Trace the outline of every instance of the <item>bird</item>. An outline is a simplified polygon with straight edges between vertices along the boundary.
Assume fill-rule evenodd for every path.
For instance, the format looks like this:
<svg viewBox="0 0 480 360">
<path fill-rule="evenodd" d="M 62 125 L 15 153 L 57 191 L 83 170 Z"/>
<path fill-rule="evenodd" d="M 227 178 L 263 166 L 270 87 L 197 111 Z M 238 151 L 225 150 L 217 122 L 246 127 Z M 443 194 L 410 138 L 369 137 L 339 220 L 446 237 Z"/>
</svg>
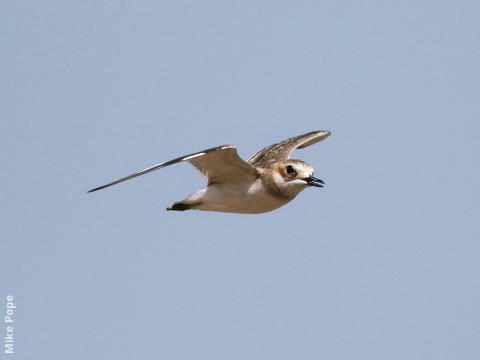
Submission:
<svg viewBox="0 0 480 360">
<path fill-rule="evenodd" d="M 183 211 L 188 210 L 197 210 L 223 212 L 251 214 L 259 214 L 274 210 L 290 202 L 303 190 L 308 187 L 323 187 L 325 183 L 320 179 L 313 176 L 314 170 L 310 165 L 301 160 L 289 159 L 293 150 L 304 148 L 327 138 L 332 132 L 323 130 L 309 132 L 271 145 L 259 151 L 246 161 L 242 160 L 238 154 L 235 145 L 222 145 L 176 158 L 150 167 L 104 185 L 91 189 L 88 193 L 94 192 L 179 162 L 188 162 L 204 175 L 207 180 L 207 186 L 188 196 L 184 199 L 173 203 L 167 210 Z"/>
</svg>

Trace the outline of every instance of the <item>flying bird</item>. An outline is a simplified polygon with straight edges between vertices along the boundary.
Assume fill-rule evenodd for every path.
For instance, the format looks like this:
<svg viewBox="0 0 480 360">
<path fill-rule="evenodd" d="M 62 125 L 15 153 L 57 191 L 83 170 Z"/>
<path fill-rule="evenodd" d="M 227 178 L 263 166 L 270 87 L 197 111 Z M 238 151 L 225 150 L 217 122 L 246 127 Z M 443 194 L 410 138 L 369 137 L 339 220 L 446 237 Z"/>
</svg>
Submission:
<svg viewBox="0 0 480 360">
<path fill-rule="evenodd" d="M 207 178 L 207 186 L 190 195 L 183 200 L 173 203 L 167 210 L 174 210 L 181 211 L 193 209 L 197 210 L 254 214 L 272 211 L 286 204 L 292 200 L 306 187 L 323 187 L 324 181 L 313 176 L 313 168 L 304 161 L 290 159 L 291 151 L 313 145 L 331 135 L 329 131 L 314 131 L 273 144 L 259 151 L 246 162 L 240 158 L 235 147 L 231 145 L 223 145 L 177 158 L 145 169 L 107 184 L 95 188 L 88 191 L 93 192 L 173 164 L 185 161 L 190 163 Z"/>
</svg>

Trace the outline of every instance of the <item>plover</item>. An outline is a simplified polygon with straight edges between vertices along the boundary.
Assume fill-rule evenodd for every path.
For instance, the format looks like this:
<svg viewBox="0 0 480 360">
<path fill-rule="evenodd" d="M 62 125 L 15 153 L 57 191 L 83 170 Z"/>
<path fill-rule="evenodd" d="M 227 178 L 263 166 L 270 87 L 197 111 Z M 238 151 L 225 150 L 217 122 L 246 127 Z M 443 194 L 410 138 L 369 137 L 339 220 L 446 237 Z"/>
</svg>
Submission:
<svg viewBox="0 0 480 360">
<path fill-rule="evenodd" d="M 330 135 L 330 131 L 314 131 L 282 141 L 267 147 L 256 153 L 246 162 L 240 158 L 235 147 L 231 145 L 223 145 L 177 158 L 145 169 L 102 186 L 89 190 L 90 193 L 176 163 L 185 161 L 190 163 L 207 178 L 207 186 L 182 200 L 175 203 L 167 209 L 181 211 L 193 209 L 197 210 L 255 214 L 271 211 L 284 205 L 292 200 L 304 189 L 311 186 L 323 187 L 324 181 L 313 176 L 313 168 L 304 161 L 290 159 L 290 155 L 293 150 L 304 148 L 322 140 Z"/>
</svg>

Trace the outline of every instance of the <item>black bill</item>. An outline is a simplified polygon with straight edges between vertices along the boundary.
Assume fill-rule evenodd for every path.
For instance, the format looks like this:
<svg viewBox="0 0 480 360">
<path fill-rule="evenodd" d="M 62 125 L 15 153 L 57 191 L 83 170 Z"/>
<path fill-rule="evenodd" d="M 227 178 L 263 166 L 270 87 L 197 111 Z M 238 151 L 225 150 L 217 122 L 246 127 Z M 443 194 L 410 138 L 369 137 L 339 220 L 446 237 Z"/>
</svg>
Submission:
<svg viewBox="0 0 480 360">
<path fill-rule="evenodd" d="M 319 187 L 324 187 L 322 186 L 326 183 L 320 179 L 313 177 L 315 176 L 311 176 L 307 178 L 302 179 L 307 182 L 308 185 Z"/>
</svg>

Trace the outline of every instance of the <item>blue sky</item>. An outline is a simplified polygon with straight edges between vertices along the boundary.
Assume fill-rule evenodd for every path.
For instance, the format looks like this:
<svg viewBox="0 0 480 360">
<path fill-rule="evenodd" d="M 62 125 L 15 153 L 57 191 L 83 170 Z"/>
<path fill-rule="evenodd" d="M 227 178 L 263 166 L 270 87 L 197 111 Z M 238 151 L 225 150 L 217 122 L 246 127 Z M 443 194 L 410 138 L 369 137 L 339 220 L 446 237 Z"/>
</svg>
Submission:
<svg viewBox="0 0 480 360">
<path fill-rule="evenodd" d="M 323 359 L 474 359 L 480 357 L 480 316 L 479 173 L 480 5 L 473 1 L 270 1 L 256 2 L 224 1 L 127 2 L 19 1 L 0 4 L 2 43 L 0 99 L 1 220 L 0 291 L 3 315 L 7 294 L 15 296 L 15 359 Z M 179 164 L 94 194 L 85 194 L 88 189 L 162 161 L 221 144 L 234 144 L 245 160 L 264 146 L 304 132 L 323 129 L 333 131 L 327 140 L 292 155 L 310 163 L 327 186 L 308 189 L 283 208 L 260 216 L 201 212 L 165 212 L 165 208 L 204 185 L 204 179 L 189 164 Z"/>
</svg>

